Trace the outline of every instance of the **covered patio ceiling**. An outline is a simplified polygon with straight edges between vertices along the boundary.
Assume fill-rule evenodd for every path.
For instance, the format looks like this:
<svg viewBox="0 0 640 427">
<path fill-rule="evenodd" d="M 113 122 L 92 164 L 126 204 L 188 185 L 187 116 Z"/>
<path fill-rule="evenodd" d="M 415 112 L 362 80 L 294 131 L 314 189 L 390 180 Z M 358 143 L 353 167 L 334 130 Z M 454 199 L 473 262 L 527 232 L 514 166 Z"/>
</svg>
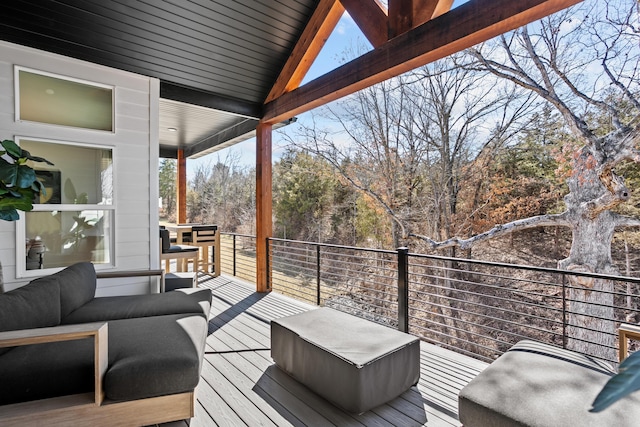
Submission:
<svg viewBox="0 0 640 427">
<path fill-rule="evenodd" d="M 110 0 L 10 0 L 3 2 L 3 18 L 0 22 L 0 39 L 120 69 L 158 78 L 161 82 L 160 143 L 162 157 L 176 158 L 179 149 L 184 157 L 197 157 L 251 137 L 261 119 L 266 119 L 276 126 L 287 123 L 294 115 L 466 47 L 575 3 L 580 0 L 471 0 L 450 12 L 454 0 L 388 0 L 388 9 L 378 0 Z M 307 85 L 307 89 L 296 89 L 346 8 L 376 49 L 363 57 Z"/>
</svg>

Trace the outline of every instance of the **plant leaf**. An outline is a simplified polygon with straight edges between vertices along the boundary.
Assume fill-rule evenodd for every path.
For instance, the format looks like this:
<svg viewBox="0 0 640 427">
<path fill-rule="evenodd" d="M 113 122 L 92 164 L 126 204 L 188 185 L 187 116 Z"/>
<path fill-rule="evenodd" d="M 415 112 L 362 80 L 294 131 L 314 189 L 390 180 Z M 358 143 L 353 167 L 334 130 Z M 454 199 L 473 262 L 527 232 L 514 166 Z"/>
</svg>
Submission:
<svg viewBox="0 0 640 427">
<path fill-rule="evenodd" d="M 7 154 L 14 159 L 18 159 L 18 158 L 22 157 L 22 150 L 14 141 L 10 140 L 3 140 L 1 144 L 6 151 Z"/>
<path fill-rule="evenodd" d="M 618 373 L 609 379 L 594 401 L 589 412 L 599 412 L 605 409 L 620 399 L 631 393 L 640 389 L 640 351 L 632 354 L 628 357 L 620 364 Z"/>
<path fill-rule="evenodd" d="M 16 221 L 19 219 L 19 215 L 16 209 L 0 209 L 0 220 L 11 221 Z"/>
<path fill-rule="evenodd" d="M 31 155 L 29 151 L 22 149 L 21 158 L 23 158 L 36 162 L 43 162 L 53 166 L 54 164 L 51 162 L 42 157 L 35 156 Z"/>
</svg>

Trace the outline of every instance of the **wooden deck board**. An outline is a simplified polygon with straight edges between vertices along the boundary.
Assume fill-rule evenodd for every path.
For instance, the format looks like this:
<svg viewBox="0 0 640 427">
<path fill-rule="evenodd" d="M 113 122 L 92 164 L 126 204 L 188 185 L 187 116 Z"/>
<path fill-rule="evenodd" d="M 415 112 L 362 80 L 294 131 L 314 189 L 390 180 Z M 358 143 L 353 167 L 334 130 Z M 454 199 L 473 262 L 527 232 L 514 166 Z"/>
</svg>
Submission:
<svg viewBox="0 0 640 427">
<path fill-rule="evenodd" d="M 358 426 L 396 426 L 459 427 L 457 416 L 457 392 L 485 367 L 485 363 L 421 342 L 421 376 L 419 384 L 392 401 L 360 415 L 345 412 L 311 391 L 275 366 L 270 354 L 270 320 L 316 308 L 276 293 L 257 294 L 252 286 L 230 277 L 200 279 L 200 285 L 212 289 L 214 295 L 201 381 L 197 390 L 197 402 L 194 418 L 183 423 L 168 423 L 161 427 L 206 426 Z"/>
</svg>

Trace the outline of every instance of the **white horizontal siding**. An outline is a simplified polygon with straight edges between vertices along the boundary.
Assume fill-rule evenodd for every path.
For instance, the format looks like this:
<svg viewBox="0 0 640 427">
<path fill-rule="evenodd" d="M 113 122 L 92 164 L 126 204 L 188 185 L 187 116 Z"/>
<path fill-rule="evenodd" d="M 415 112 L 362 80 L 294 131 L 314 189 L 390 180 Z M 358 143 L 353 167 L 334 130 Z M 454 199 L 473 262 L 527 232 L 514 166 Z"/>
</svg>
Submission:
<svg viewBox="0 0 640 427">
<path fill-rule="evenodd" d="M 16 136 L 50 139 L 88 144 L 109 146 L 114 148 L 115 206 L 117 210 L 115 220 L 116 269 L 121 270 L 157 268 L 157 228 L 158 218 L 157 207 L 158 119 L 159 83 L 154 79 L 0 41 L 0 139 L 12 139 Z M 81 129 L 37 123 L 15 122 L 14 101 L 14 65 L 112 86 L 115 88 L 115 132 L 109 132 Z M 12 289 L 29 281 L 16 278 L 16 239 L 15 224 L 0 221 L 0 261 L 3 265 L 5 288 Z M 113 279 L 99 281 L 99 295 L 108 295 L 146 293 L 150 282 L 146 279 Z"/>
</svg>

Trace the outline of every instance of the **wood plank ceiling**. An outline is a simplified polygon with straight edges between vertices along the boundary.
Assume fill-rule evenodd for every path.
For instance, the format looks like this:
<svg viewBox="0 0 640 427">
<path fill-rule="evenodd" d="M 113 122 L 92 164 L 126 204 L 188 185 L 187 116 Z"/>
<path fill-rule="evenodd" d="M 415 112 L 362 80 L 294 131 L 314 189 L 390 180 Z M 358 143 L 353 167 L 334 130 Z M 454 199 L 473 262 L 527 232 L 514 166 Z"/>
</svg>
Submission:
<svg viewBox="0 0 640 427">
<path fill-rule="evenodd" d="M 182 149 L 186 157 L 200 155 L 250 136 L 260 121 L 274 125 L 290 120 L 295 115 L 467 47 L 576 3 L 581 0 L 471 0 L 452 10 L 453 0 L 388 0 L 388 9 L 378 0 L 5 0 L 2 5 L 0 39 L 161 79 L 161 154 L 167 157 L 176 157 L 177 149 Z M 300 82 L 346 8 L 374 48 L 371 52 L 301 87 Z"/>
</svg>

